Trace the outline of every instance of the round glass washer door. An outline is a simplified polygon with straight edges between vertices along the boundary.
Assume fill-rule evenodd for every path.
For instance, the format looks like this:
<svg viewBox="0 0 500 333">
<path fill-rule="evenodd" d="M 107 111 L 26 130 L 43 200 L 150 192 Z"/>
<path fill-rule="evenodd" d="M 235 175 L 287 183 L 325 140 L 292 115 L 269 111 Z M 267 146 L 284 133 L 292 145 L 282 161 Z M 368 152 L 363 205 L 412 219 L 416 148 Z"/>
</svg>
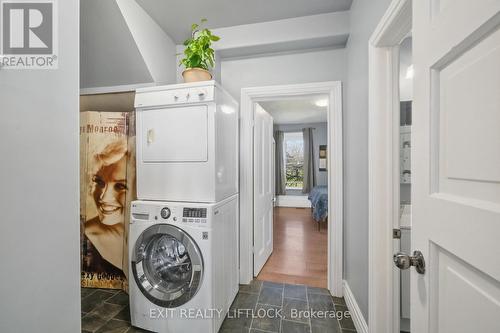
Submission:
<svg viewBox="0 0 500 333">
<path fill-rule="evenodd" d="M 200 289 L 203 276 L 203 259 L 199 248 L 193 239 L 183 230 L 168 224 L 156 224 L 143 231 L 136 242 L 131 260 L 131 264 L 134 278 L 140 290 L 151 302 L 159 306 L 167 308 L 177 307 L 184 304 L 193 298 Z"/>
</svg>

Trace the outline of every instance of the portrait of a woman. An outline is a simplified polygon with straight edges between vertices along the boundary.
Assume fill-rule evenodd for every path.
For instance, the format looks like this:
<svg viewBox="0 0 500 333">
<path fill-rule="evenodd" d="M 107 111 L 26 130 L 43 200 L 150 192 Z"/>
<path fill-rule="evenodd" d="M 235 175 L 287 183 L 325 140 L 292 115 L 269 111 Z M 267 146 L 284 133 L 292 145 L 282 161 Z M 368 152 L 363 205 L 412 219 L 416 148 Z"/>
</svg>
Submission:
<svg viewBox="0 0 500 333">
<path fill-rule="evenodd" d="M 107 274 L 114 279 L 123 279 L 125 276 L 123 272 L 123 249 L 125 229 L 125 213 L 127 194 L 127 144 L 125 140 L 117 140 L 105 146 L 103 150 L 94 155 L 92 161 L 94 168 L 91 174 L 91 192 L 97 215 L 84 223 L 83 230 L 84 243 L 82 264 L 83 271 Z"/>
</svg>

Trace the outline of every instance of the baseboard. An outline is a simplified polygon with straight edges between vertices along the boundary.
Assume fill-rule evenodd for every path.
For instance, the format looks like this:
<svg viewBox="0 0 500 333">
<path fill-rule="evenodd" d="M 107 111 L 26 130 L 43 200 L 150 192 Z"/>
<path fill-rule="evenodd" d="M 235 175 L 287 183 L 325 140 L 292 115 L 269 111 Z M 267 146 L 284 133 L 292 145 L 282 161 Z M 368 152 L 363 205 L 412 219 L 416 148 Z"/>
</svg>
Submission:
<svg viewBox="0 0 500 333">
<path fill-rule="evenodd" d="M 352 318 L 353 322 L 358 333 L 368 333 L 368 326 L 362 313 L 355 299 L 354 295 L 349 287 L 348 283 L 344 279 L 343 284 L 343 292 L 346 303 Z"/>
<path fill-rule="evenodd" d="M 312 207 L 310 202 L 307 198 L 307 196 L 289 195 L 281 195 L 277 197 L 277 206 L 280 207 L 293 207 L 304 208 L 308 208 Z"/>
</svg>

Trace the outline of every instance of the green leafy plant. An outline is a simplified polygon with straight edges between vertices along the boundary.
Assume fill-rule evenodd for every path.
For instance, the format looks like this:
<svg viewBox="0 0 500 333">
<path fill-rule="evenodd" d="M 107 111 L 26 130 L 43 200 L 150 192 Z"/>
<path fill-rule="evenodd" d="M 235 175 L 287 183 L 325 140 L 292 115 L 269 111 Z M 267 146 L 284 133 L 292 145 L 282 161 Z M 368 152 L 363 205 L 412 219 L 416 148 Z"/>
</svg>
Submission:
<svg viewBox="0 0 500 333">
<path fill-rule="evenodd" d="M 207 70 L 210 68 L 214 67 L 215 59 L 214 51 L 211 47 L 212 42 L 220 41 L 220 37 L 213 35 L 211 31 L 206 28 L 202 28 L 202 25 L 208 21 L 206 19 L 202 19 L 200 24 L 192 24 L 191 28 L 192 32 L 191 37 L 184 42 L 185 49 L 184 52 L 185 57 L 180 62 L 179 66 L 184 65 L 185 68 L 201 68 Z"/>
</svg>

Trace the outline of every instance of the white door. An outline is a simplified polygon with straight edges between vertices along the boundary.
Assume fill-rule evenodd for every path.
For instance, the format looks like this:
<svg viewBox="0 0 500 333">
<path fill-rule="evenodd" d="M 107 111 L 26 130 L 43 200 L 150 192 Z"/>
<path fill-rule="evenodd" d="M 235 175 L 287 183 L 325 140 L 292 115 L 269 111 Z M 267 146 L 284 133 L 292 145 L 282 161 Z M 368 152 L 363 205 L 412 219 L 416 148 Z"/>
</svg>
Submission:
<svg viewBox="0 0 500 333">
<path fill-rule="evenodd" d="M 273 119 L 260 105 L 256 104 L 255 109 L 254 144 L 254 276 L 257 276 L 260 271 L 271 254 L 273 249 L 273 183 L 272 176 L 273 172 L 272 168 L 273 162 Z"/>
<path fill-rule="evenodd" d="M 426 263 L 426 274 L 419 274 L 411 268 L 411 331 L 417 333 L 500 332 L 500 0 L 419 0 L 413 2 L 414 98 L 413 121 L 413 215 L 412 248 L 423 253 Z"/>
</svg>

